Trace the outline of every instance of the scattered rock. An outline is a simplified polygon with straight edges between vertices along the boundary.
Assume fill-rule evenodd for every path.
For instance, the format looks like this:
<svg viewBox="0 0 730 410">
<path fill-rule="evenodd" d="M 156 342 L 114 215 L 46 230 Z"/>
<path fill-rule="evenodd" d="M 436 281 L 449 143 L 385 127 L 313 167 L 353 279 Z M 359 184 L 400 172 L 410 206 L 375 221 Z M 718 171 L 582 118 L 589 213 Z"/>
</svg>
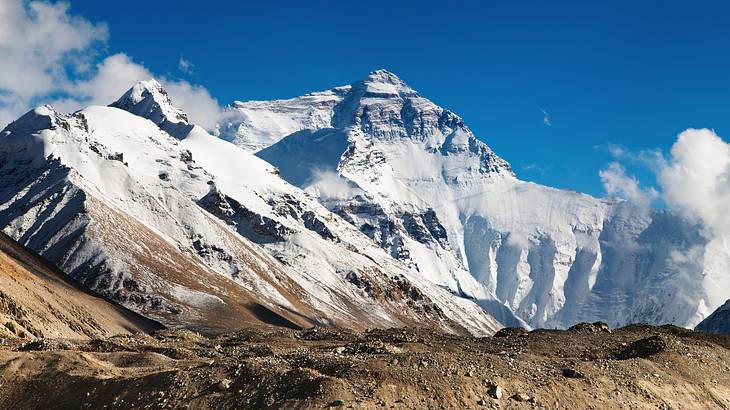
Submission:
<svg viewBox="0 0 730 410">
<path fill-rule="evenodd" d="M 193 157 L 191 151 L 190 151 L 186 149 L 182 149 L 180 153 L 180 160 L 185 163 L 189 163 L 193 162 Z"/>
<path fill-rule="evenodd" d="M 229 389 L 231 385 L 231 380 L 227 379 L 222 379 L 217 385 L 218 390 L 220 391 L 224 391 Z"/>
<path fill-rule="evenodd" d="M 524 393 L 517 393 L 511 397 L 511 399 L 520 402 L 526 402 L 532 400 L 532 397 Z"/>
<path fill-rule="evenodd" d="M 344 403 L 342 400 L 336 399 L 330 403 L 328 407 L 339 407 L 344 405 Z"/>
<path fill-rule="evenodd" d="M 496 333 L 494 335 L 495 338 L 503 338 L 517 336 L 526 336 L 529 332 L 525 329 L 520 327 L 514 328 L 516 327 L 506 327 L 501 329 Z"/>
<path fill-rule="evenodd" d="M 567 329 L 571 332 L 582 333 L 597 333 L 604 332 L 611 333 L 611 330 L 607 323 L 601 322 L 596 322 L 592 323 L 579 323 Z"/>
<path fill-rule="evenodd" d="M 630 380 L 692 387 L 687 396 L 679 389 L 674 400 L 686 400 L 707 408 L 718 407 L 711 397 L 691 396 L 692 392 L 710 387 L 723 397 L 730 387 L 726 363 L 730 363 L 730 339 L 697 333 L 676 335 L 659 328 L 643 326 L 616 331 L 583 334 L 557 330 L 539 331 L 491 339 L 439 334 L 429 330 L 390 329 L 358 333 L 332 329 L 306 330 L 248 330 L 211 337 L 171 329 L 148 335 L 126 335 L 85 341 L 50 339 L 27 340 L 11 339 L 0 347 L 0 362 L 20 375 L 10 383 L 0 382 L 0 408 L 32 408 L 55 403 L 110 403 L 119 408 L 201 408 L 377 408 L 377 402 L 388 408 L 542 408 L 623 407 L 656 407 L 659 395 L 632 384 Z M 657 368 L 648 368 L 636 362 L 612 360 L 617 351 L 626 349 L 633 355 L 662 348 L 662 341 L 678 352 L 646 364 Z M 41 383 L 55 388 L 42 391 L 47 404 L 27 394 Z M 553 377 L 565 387 L 571 382 L 567 378 L 583 378 L 579 388 L 555 389 Z M 601 359 L 590 363 L 579 361 L 588 348 Z M 360 352 L 387 351 L 392 346 L 400 353 L 347 353 L 349 348 Z M 599 402 L 600 397 L 611 398 L 611 402 Z M 70 374 L 62 369 L 79 369 Z M 406 338 L 417 342 L 399 342 Z M 510 355 L 497 355 L 504 350 Z"/>
<path fill-rule="evenodd" d="M 571 368 L 563 368 L 562 373 L 563 377 L 570 378 L 584 378 L 585 376 L 580 372 Z"/>
<path fill-rule="evenodd" d="M 502 398 L 504 394 L 504 390 L 498 385 L 493 385 L 488 391 L 489 396 L 493 398 L 498 400 Z"/>
<path fill-rule="evenodd" d="M 661 337 L 657 335 L 638 340 L 631 343 L 616 354 L 615 357 L 620 360 L 624 360 L 634 358 L 646 358 L 665 351 L 667 350 L 667 342 Z"/>
<path fill-rule="evenodd" d="M 397 347 L 383 342 L 382 340 L 374 339 L 375 340 L 359 341 L 347 346 L 343 351 L 352 354 L 360 354 L 364 353 L 369 354 L 389 354 L 400 353 L 401 350 Z"/>
</svg>

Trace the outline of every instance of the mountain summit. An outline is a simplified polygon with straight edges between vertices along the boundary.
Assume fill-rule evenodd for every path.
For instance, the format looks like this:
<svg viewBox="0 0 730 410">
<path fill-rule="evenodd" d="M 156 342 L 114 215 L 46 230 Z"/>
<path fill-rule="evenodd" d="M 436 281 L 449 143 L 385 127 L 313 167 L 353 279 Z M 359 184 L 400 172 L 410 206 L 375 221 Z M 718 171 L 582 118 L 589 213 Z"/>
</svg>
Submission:
<svg viewBox="0 0 730 410">
<path fill-rule="evenodd" d="M 362 90 L 371 96 L 392 97 L 405 97 L 416 96 L 417 92 L 410 87 L 401 79 L 396 75 L 384 69 L 380 69 L 371 72 L 362 80 L 352 85 L 352 88 L 356 90 Z"/>
<path fill-rule="evenodd" d="M 153 79 L 145 81 L 141 81 L 136 84 L 114 103 L 110 104 L 111 107 L 119 108 L 152 121 L 162 129 L 174 137 L 179 139 L 183 138 L 192 130 L 193 126 L 189 124 L 187 114 L 180 109 L 174 106 L 167 93 L 159 82 Z"/>
</svg>

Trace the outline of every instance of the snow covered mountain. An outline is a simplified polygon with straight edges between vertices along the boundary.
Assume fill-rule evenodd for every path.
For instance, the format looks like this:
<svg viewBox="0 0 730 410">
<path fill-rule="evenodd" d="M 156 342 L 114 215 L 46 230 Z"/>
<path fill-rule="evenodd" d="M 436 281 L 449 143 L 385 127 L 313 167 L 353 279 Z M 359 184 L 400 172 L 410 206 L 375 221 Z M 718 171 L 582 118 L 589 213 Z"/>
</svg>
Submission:
<svg viewBox="0 0 730 410">
<path fill-rule="evenodd" d="M 694 326 L 730 296 L 730 278 L 726 274 L 730 261 L 727 247 L 703 238 L 701 228 L 667 211 L 642 209 L 622 201 L 596 198 L 578 193 L 559 190 L 519 180 L 508 163 L 475 137 L 461 118 L 427 100 L 392 73 L 379 69 L 355 84 L 286 100 L 237 102 L 229 108 L 229 120 L 219 128 L 220 136 L 278 167 L 282 178 L 316 196 L 334 213 L 355 226 L 396 259 L 415 268 L 431 282 L 465 298 L 472 299 L 509 325 L 520 321 L 509 317 L 511 311 L 534 327 L 565 327 L 580 321 L 604 321 L 615 326 L 634 322 L 671 323 Z"/>
<path fill-rule="evenodd" d="M 713 313 L 696 326 L 695 330 L 710 333 L 714 333 L 728 335 L 730 336 L 730 300 L 729 300 Z"/>
<path fill-rule="evenodd" d="M 407 325 L 437 326 L 454 332 L 491 333 L 501 325 L 472 302 L 454 296 L 421 277 L 420 273 L 393 259 L 357 229 L 328 210 L 315 199 L 281 179 L 272 165 L 188 123 L 183 112 L 175 108 L 157 81 L 140 82 L 109 107 L 92 106 L 71 115 L 60 114 L 47 106 L 36 108 L 8 126 L 0 135 L 0 227 L 9 235 L 40 254 L 74 278 L 131 309 L 168 325 L 215 332 L 252 324 L 297 327 L 315 324 L 344 326 L 357 329 Z"/>
</svg>

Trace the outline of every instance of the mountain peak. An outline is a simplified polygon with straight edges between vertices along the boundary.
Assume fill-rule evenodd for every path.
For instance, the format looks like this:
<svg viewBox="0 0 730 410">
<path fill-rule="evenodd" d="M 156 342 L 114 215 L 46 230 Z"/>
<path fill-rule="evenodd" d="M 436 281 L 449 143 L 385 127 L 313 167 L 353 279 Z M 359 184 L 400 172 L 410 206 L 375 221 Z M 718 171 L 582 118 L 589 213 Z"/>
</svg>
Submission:
<svg viewBox="0 0 730 410">
<path fill-rule="evenodd" d="M 369 73 L 364 79 L 353 85 L 353 88 L 364 90 L 365 96 L 376 97 L 412 96 L 417 95 L 417 92 L 410 87 L 400 78 L 396 75 L 384 69 L 379 69 Z"/>
<path fill-rule="evenodd" d="M 186 113 L 179 108 L 175 107 L 162 85 L 154 79 L 141 81 L 136 84 L 114 103 L 110 104 L 111 107 L 119 108 L 152 121 L 165 131 L 174 137 L 180 139 L 184 138 L 190 131 L 194 127 L 188 121 Z"/>
<path fill-rule="evenodd" d="M 385 69 L 378 69 L 369 73 L 363 81 L 376 82 L 386 82 L 394 84 L 404 84 L 403 80 L 401 79 L 395 74 Z"/>
<path fill-rule="evenodd" d="M 42 105 L 31 110 L 7 126 L 4 130 L 9 133 L 32 132 L 55 127 L 59 120 L 59 114 L 49 105 Z"/>
</svg>

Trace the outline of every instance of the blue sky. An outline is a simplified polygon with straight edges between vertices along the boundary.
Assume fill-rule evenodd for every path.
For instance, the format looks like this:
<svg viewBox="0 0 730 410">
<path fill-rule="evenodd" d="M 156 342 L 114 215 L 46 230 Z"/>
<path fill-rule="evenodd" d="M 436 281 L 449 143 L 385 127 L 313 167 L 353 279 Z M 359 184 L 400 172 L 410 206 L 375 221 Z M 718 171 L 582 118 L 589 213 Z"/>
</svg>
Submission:
<svg viewBox="0 0 730 410">
<path fill-rule="evenodd" d="M 71 0 L 71 12 L 96 23 L 107 22 L 110 34 L 104 53 L 124 52 L 154 72 L 205 86 L 223 105 L 234 100 L 285 98 L 356 81 L 375 68 L 392 70 L 426 97 L 464 117 L 477 136 L 510 162 L 523 179 L 602 196 L 603 190 L 598 172 L 612 160 L 604 146 L 613 143 L 635 151 L 657 148 L 667 151 L 680 131 L 692 127 L 713 128 L 722 137 L 730 133 L 730 7 L 721 2 L 654 1 L 569 2 L 527 1 L 442 2 L 416 1 L 344 1 L 198 2 L 125 0 L 123 8 L 116 2 Z M 629 165 L 630 172 L 649 185 L 653 183 L 651 172 Z M 179 69 L 180 56 L 193 64 L 190 74 Z M 548 112 L 551 126 L 545 124 L 542 109 Z"/>
</svg>

